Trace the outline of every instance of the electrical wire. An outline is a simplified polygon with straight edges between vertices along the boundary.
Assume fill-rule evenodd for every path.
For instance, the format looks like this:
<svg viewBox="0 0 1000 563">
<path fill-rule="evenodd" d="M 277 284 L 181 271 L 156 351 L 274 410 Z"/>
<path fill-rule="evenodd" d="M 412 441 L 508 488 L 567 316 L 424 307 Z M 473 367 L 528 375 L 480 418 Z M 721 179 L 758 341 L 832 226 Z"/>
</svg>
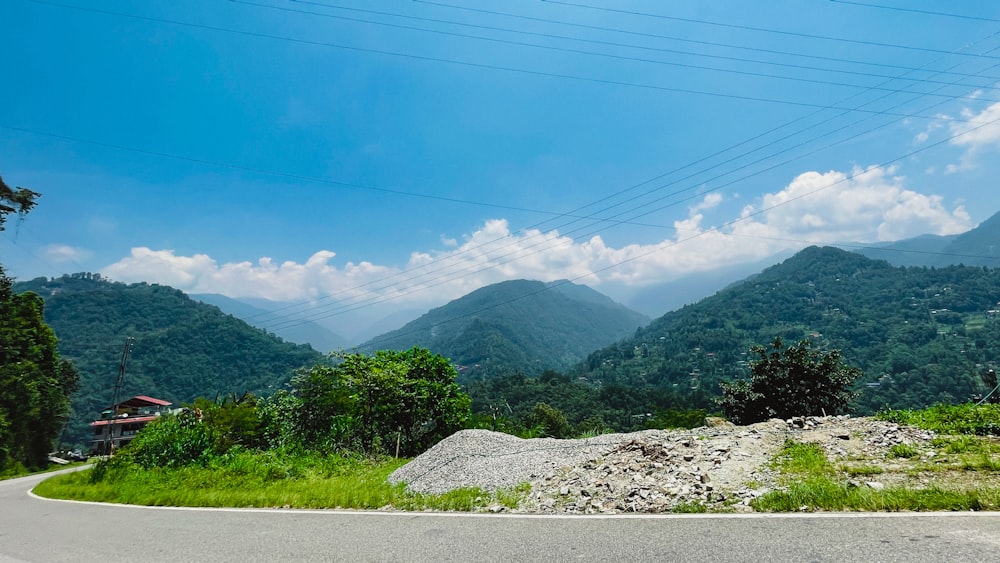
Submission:
<svg viewBox="0 0 1000 563">
<path fill-rule="evenodd" d="M 537 76 L 562 79 L 675 93 L 803 107 L 808 108 L 841 110 L 845 108 L 825 104 L 791 100 L 785 100 L 721 92 L 707 91 L 618 80 L 597 78 L 483 63 L 378 49 L 367 48 L 320 41 L 315 41 L 257 32 L 251 32 L 210 25 L 193 23 L 102 9 L 78 6 L 45 0 L 20 0 L 37 4 L 154 22 L 261 38 L 368 53 L 400 57 L 416 60 L 452 64 L 474 68 L 502 71 Z M 933 120 L 941 119 L 941 116 L 906 115 L 900 114 L 896 116 Z M 856 111 L 869 112 L 868 110 L 853 110 Z"/>
<path fill-rule="evenodd" d="M 744 30 L 804 38 L 824 40 L 870 46 L 883 47 L 943 54 L 950 54 L 947 50 L 878 42 L 872 41 L 829 36 L 807 33 L 756 27 L 739 24 L 734 24 L 700 19 L 679 17 L 653 13 L 583 4 L 561 0 L 538 0 L 544 3 L 605 12 L 632 15 L 666 20 Z M 1000 56 L 963 53 L 962 56 L 1000 59 Z"/>
</svg>

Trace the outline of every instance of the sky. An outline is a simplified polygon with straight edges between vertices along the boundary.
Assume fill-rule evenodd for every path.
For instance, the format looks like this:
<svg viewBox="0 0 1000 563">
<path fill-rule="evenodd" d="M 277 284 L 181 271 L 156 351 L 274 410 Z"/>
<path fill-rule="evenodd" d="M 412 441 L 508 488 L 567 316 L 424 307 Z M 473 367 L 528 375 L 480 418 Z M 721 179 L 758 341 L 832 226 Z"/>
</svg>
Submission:
<svg viewBox="0 0 1000 563">
<path fill-rule="evenodd" d="M 820 244 L 865 243 L 968 231 L 1000 210 L 1000 5 L 979 1 L 703 0 L 170 0 L 4 0 L 1 4 L 0 173 L 6 182 L 42 193 L 36 209 L 0 234 L 0 264 L 17 279 L 96 271 L 116 281 L 166 284 L 188 292 L 292 302 L 277 323 L 367 311 L 372 316 L 438 306 L 485 285 L 509 279 L 573 280 L 624 301 L 644 288 Z"/>
</svg>

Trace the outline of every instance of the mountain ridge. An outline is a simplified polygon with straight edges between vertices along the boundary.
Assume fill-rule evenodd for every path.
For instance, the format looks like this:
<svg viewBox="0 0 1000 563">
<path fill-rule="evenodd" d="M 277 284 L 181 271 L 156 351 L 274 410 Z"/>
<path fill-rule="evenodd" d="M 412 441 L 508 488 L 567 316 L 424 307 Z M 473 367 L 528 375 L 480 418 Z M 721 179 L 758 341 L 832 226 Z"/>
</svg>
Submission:
<svg viewBox="0 0 1000 563">
<path fill-rule="evenodd" d="M 399 349 L 421 346 L 448 357 L 458 366 L 464 378 L 484 377 L 516 371 L 532 374 L 540 373 L 546 369 L 564 369 L 586 356 L 587 351 L 621 338 L 647 323 L 649 319 L 589 287 L 564 280 L 546 283 L 530 280 L 511 280 L 480 288 L 428 312 L 398 329 L 374 338 L 358 347 L 364 352 L 380 348 Z"/>
</svg>

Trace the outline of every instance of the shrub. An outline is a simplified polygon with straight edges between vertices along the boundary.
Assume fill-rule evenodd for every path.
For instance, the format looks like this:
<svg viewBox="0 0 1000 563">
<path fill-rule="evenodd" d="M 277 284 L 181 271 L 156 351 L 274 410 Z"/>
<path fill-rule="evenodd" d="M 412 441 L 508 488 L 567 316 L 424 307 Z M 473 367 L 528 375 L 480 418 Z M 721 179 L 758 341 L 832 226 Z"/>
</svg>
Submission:
<svg viewBox="0 0 1000 563">
<path fill-rule="evenodd" d="M 193 464 L 206 465 L 215 453 L 215 445 L 218 441 L 217 437 L 210 427 L 198 421 L 193 415 L 183 413 L 175 416 L 171 415 L 165 416 L 151 423 L 141 430 L 133 441 L 124 448 L 119 455 L 124 463 L 130 462 L 143 468 L 148 469 L 155 467 L 175 467 Z"/>
<path fill-rule="evenodd" d="M 768 347 L 754 346 L 750 351 L 759 357 L 751 363 L 751 380 L 722 383 L 723 397 L 719 402 L 728 418 L 738 424 L 748 424 L 774 418 L 788 418 L 796 416 L 832 415 L 841 411 L 853 396 L 849 388 L 861 373 L 860 369 L 844 365 L 839 349 L 824 353 L 814 349 L 811 340 L 802 340 L 796 345 L 786 347 L 779 336 Z"/>
</svg>

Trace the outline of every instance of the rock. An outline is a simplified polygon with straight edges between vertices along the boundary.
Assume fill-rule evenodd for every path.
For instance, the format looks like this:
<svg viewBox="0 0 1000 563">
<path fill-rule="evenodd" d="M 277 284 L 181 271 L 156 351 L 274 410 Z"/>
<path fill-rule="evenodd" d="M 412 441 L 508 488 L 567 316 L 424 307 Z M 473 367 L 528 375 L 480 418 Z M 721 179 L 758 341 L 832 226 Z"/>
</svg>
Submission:
<svg viewBox="0 0 1000 563">
<path fill-rule="evenodd" d="M 866 482 L 866 485 L 873 490 L 877 491 L 881 491 L 885 489 L 885 485 L 883 483 L 879 482 L 871 481 L 873 482 Z"/>
</svg>

